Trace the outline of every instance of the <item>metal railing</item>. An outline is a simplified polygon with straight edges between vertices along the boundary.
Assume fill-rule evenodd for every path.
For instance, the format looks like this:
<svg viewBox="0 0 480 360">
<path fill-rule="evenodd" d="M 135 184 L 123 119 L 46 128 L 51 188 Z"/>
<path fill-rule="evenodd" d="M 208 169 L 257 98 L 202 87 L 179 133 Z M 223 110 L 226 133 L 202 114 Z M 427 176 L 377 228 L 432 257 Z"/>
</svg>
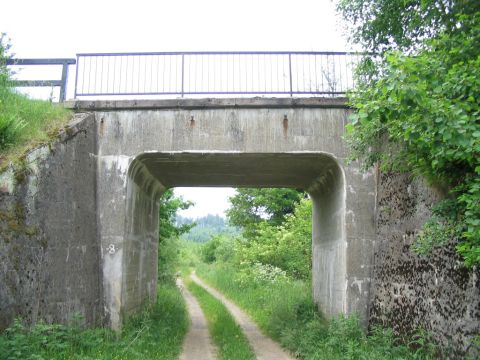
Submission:
<svg viewBox="0 0 480 360">
<path fill-rule="evenodd" d="M 341 95 L 354 87 L 353 70 L 361 55 L 356 53 L 338 52 L 147 52 L 143 53 L 90 53 L 78 54 L 75 81 L 75 98 L 89 96 L 127 96 L 172 95 L 182 96 L 191 95 L 321 95 L 334 96 Z"/>
<path fill-rule="evenodd" d="M 337 52 L 150 52 L 146 53 L 100 53 L 78 54 L 76 59 L 7 59 L 7 65 L 11 66 L 50 65 L 62 67 L 61 79 L 53 80 L 14 80 L 17 87 L 60 87 L 59 101 L 63 102 L 66 97 L 69 66 L 76 64 L 75 74 L 74 97 L 124 96 L 137 97 L 156 95 L 160 96 L 229 95 L 268 95 L 291 96 L 297 95 L 326 96 L 340 96 L 354 87 L 353 69 L 363 55 L 357 53 Z"/>
<path fill-rule="evenodd" d="M 62 67 L 61 79 L 55 80 L 14 80 L 14 85 L 18 87 L 60 87 L 59 101 L 62 102 L 66 100 L 66 94 L 68 75 L 69 66 L 76 64 L 76 59 L 58 58 L 56 59 L 7 59 L 6 64 L 10 66 L 51 65 L 61 65 Z"/>
</svg>

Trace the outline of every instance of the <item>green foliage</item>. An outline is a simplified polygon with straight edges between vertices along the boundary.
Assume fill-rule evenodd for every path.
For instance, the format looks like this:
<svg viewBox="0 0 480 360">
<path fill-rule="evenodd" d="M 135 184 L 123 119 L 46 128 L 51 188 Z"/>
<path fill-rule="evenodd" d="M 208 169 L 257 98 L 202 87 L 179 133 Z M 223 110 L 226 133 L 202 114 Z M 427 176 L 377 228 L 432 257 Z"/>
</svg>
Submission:
<svg viewBox="0 0 480 360">
<path fill-rule="evenodd" d="M 231 207 L 227 212 L 230 224 L 242 228 L 246 237 L 252 237 L 255 235 L 257 226 L 262 223 L 266 222 L 271 225 L 280 225 L 284 220 L 285 216 L 293 212 L 298 202 L 305 196 L 304 192 L 293 189 L 283 188 L 263 188 L 259 189 L 253 188 L 239 188 L 234 196 L 230 198 Z"/>
<path fill-rule="evenodd" d="M 445 233 L 460 239 L 457 248 L 467 266 L 480 264 L 480 105 L 477 98 L 480 91 L 480 22 L 479 3 L 467 1 L 438 2 L 430 1 L 411 2 L 393 1 L 391 7 L 383 0 L 346 0 L 341 2 L 340 8 L 347 12 L 346 18 L 358 25 L 354 32 L 354 37 L 361 39 L 370 50 L 382 50 L 382 44 L 390 48 L 398 48 L 415 52 L 415 56 L 389 51 L 372 61 L 363 63 L 356 91 L 350 94 L 351 105 L 357 110 L 347 128 L 347 139 L 353 159 L 364 159 L 367 167 L 379 161 L 384 170 L 408 171 L 448 188 L 457 210 L 448 216 L 437 216 L 428 223 L 416 249 L 427 249 L 427 244 L 445 244 Z M 365 8 L 370 10 L 355 17 L 353 11 Z M 390 11 L 390 15 L 377 10 L 384 7 Z M 387 43 L 390 36 L 394 44 Z M 394 8 L 395 3 L 400 9 Z"/>
<path fill-rule="evenodd" d="M 158 279 L 164 283 L 175 283 L 176 275 L 177 270 L 180 264 L 180 258 L 182 245 L 179 236 L 189 231 L 196 224 L 181 224 L 177 225 L 176 221 L 177 215 L 177 211 L 186 209 L 194 204 L 189 201 L 184 201 L 182 197 L 176 197 L 172 188 L 165 192 L 160 200 L 159 213 L 159 236 L 158 259 Z"/>
<path fill-rule="evenodd" d="M 457 14 L 472 14 L 480 10 L 480 2 L 473 0 L 373 0 L 340 0 L 337 4 L 337 10 L 347 22 L 351 43 L 360 44 L 365 50 L 377 53 L 392 50 L 413 51 L 423 46 L 424 39 L 435 37 L 442 32 L 449 32 L 456 31 L 458 24 Z"/>
<path fill-rule="evenodd" d="M 5 34 L 0 34 L 0 170 L 10 161 L 14 161 L 21 157 L 29 150 L 35 147 L 49 142 L 53 138 L 57 136 L 60 129 L 67 123 L 70 118 L 70 112 L 63 108 L 52 104 L 50 102 L 30 99 L 27 96 L 16 93 L 11 79 L 12 73 L 6 65 L 7 60 L 11 58 L 10 51 L 11 46 Z"/>
<path fill-rule="evenodd" d="M 184 233 L 188 232 L 195 224 L 184 224 L 177 226 L 176 221 L 176 214 L 178 210 L 185 210 L 194 204 L 189 201 L 184 201 L 182 197 L 176 197 L 174 194 L 173 189 L 168 189 L 162 196 L 160 200 L 159 217 L 159 234 L 160 242 L 171 237 L 177 237 Z"/>
<path fill-rule="evenodd" d="M 205 263 L 222 262 L 230 261 L 232 259 L 234 252 L 234 247 L 235 239 L 226 235 L 220 234 L 214 236 L 206 243 L 202 245 L 201 252 L 201 258 Z"/>
<path fill-rule="evenodd" d="M 192 282 L 188 282 L 187 285 L 188 288 L 198 300 L 208 322 L 209 330 L 211 336 L 218 349 L 218 354 L 220 359 L 229 360 L 244 360 L 255 359 L 255 356 L 250 347 L 249 343 L 238 324 L 235 321 L 232 316 L 222 303 L 216 299 L 200 286 Z"/>
<path fill-rule="evenodd" d="M 8 91 L 11 85 L 11 72 L 7 66 L 7 60 L 11 58 L 10 52 L 11 46 L 10 42 L 5 33 L 0 33 L 0 94 L 4 95 L 3 92 Z"/>
<path fill-rule="evenodd" d="M 278 282 L 265 283 L 261 286 L 248 282 L 240 285 L 235 281 L 237 271 L 231 264 L 224 263 L 197 267 L 197 273 L 209 283 L 224 293 L 250 314 L 264 332 L 279 342 L 293 353 L 299 359 L 433 359 L 437 358 L 436 350 L 425 333 L 416 334 L 412 339 L 400 339 L 394 336 L 391 330 L 375 327 L 369 335 L 364 332 L 358 318 L 354 316 L 345 317 L 341 316 L 328 321 L 319 313 L 311 297 L 310 283 L 302 281 Z M 413 345 L 412 350 L 403 343 Z"/>
<path fill-rule="evenodd" d="M 169 283 L 174 284 L 176 279 L 177 270 L 179 266 L 181 259 L 181 241 L 176 237 L 165 238 L 159 245 L 158 252 L 158 279 L 160 283 Z"/>
<path fill-rule="evenodd" d="M 125 325 L 120 335 L 108 329 L 86 329 L 78 317 L 68 326 L 53 324 L 38 323 L 30 327 L 25 326 L 20 320 L 16 320 L 13 325 L 0 336 L 0 360 L 36 360 L 75 359 L 108 360 L 121 359 L 176 359 L 180 351 L 183 338 L 188 328 L 188 317 L 183 299 L 178 289 L 173 285 L 163 285 L 159 287 L 157 303 L 149 307 L 142 313 L 129 319 Z"/>
<path fill-rule="evenodd" d="M 292 213 L 285 216 L 283 224 L 275 226 L 263 221 L 256 225 L 256 236 L 247 239 L 241 238 L 236 238 L 226 235 L 217 235 L 202 246 L 201 255 L 202 259 L 205 263 L 224 262 L 231 262 L 238 270 L 237 282 L 251 282 L 261 283 L 265 281 L 275 281 L 279 279 L 293 278 L 298 279 L 309 279 L 311 271 L 311 224 L 312 208 L 311 201 L 303 198 Z"/>
<path fill-rule="evenodd" d="M 257 236 L 247 241 L 238 241 L 235 248 L 236 254 L 235 256 L 236 262 L 240 269 L 251 278 L 255 279 L 259 275 L 256 270 L 262 270 L 262 266 L 258 264 L 271 266 L 271 271 L 278 269 L 285 272 L 289 277 L 299 279 L 306 279 L 310 278 L 311 270 L 311 246 L 312 232 L 311 228 L 312 206 L 311 201 L 303 198 L 297 206 L 292 214 L 286 216 L 283 225 L 275 226 L 264 223 L 260 224 L 257 229 Z"/>
</svg>

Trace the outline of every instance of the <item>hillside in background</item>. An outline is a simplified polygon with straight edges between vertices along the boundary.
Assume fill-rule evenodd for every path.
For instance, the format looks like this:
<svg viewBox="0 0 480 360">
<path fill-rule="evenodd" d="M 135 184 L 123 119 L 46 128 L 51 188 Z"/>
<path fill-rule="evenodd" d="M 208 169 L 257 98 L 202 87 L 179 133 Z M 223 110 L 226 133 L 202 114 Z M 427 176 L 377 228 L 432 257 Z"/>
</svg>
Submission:
<svg viewBox="0 0 480 360">
<path fill-rule="evenodd" d="M 234 236 L 240 233 L 238 228 L 229 225 L 228 220 L 218 215 L 209 214 L 205 216 L 197 219 L 188 218 L 188 217 L 177 216 L 176 221 L 176 225 L 178 226 L 195 223 L 196 225 L 188 232 L 182 235 L 182 239 L 202 243 L 207 242 L 213 235 L 222 234 L 228 234 Z"/>
</svg>

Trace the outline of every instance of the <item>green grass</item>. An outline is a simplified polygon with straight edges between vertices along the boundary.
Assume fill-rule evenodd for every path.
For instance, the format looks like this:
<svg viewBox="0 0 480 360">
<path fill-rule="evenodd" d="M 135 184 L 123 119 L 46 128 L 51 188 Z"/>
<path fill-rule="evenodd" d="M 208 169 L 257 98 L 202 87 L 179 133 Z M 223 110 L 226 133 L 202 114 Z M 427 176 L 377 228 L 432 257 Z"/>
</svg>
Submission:
<svg viewBox="0 0 480 360">
<path fill-rule="evenodd" d="M 25 154 L 29 150 L 43 144 L 47 143 L 57 136 L 60 129 L 67 125 L 71 118 L 71 112 L 60 105 L 53 104 L 48 101 L 30 99 L 26 96 L 15 92 L 11 89 L 7 88 L 0 88 L 0 169 L 6 166 L 10 161 L 14 161 Z"/>
<path fill-rule="evenodd" d="M 182 343 L 189 324 L 188 316 L 183 299 L 178 289 L 172 284 L 159 286 L 157 302 L 146 309 L 143 313 L 129 319 L 119 335 L 108 329 L 84 329 L 80 326 L 73 325 L 69 326 L 38 324 L 29 329 L 25 327 L 18 321 L 0 337 L 0 359 L 22 360 L 59 359 L 93 359 L 97 360 L 150 359 L 172 360 L 177 358 L 181 350 Z"/>
<path fill-rule="evenodd" d="M 264 332 L 282 344 L 300 359 L 432 359 L 436 358 L 434 346 L 426 340 L 426 335 L 415 337 L 414 344 L 411 340 L 397 339 L 389 329 L 375 328 L 367 336 L 363 331 L 358 318 L 354 316 L 345 317 L 341 316 L 328 321 L 319 314 L 312 300 L 310 285 L 300 281 L 285 281 L 259 285 L 244 283 L 240 285 L 235 281 L 237 272 L 230 264 L 200 265 L 196 268 L 197 274 L 208 283 L 218 289 L 248 312 Z M 411 350 L 407 345 L 402 345 L 405 341 L 411 343 L 416 350 Z"/>
<path fill-rule="evenodd" d="M 210 333 L 211 336 L 218 349 L 218 354 L 220 359 L 229 360 L 244 360 L 255 359 L 255 356 L 250 347 L 248 341 L 238 325 L 235 321 L 232 316 L 221 302 L 208 293 L 205 289 L 191 281 L 187 281 L 186 284 L 188 288 L 198 300 L 203 311 L 207 319 Z"/>
</svg>

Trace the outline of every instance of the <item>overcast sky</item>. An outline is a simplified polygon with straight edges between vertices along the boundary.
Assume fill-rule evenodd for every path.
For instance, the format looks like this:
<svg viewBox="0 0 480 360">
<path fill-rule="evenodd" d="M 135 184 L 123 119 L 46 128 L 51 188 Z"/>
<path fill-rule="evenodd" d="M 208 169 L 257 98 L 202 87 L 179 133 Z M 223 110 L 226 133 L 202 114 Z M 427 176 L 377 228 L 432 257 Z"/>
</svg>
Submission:
<svg viewBox="0 0 480 360">
<path fill-rule="evenodd" d="M 120 0 L 13 0 L 2 2 L 0 17 L 0 31 L 7 33 L 12 40 L 15 53 L 20 57 L 71 57 L 80 52 L 183 51 L 206 50 L 310 50 L 321 51 L 346 49 L 345 42 L 341 36 L 332 0 L 297 0 L 293 1 L 273 0 L 245 0 L 239 1 L 217 0 L 130 0 L 126 1 Z"/>
<path fill-rule="evenodd" d="M 0 17 L 0 32 L 5 32 L 11 40 L 13 53 L 19 58 L 32 58 L 75 57 L 76 53 L 89 52 L 179 51 L 280 51 L 284 50 L 303 51 L 343 51 L 348 49 L 343 37 L 339 20 L 335 15 L 334 4 L 331 0 L 245 0 L 239 1 L 217 0 L 124 0 L 13 0 L 2 2 Z M 222 214 L 228 205 L 226 197 L 233 195 L 233 189 L 184 189 L 178 189 L 177 193 L 196 202 L 197 206 L 183 213 L 184 216 L 198 217 L 208 213 Z"/>
</svg>

